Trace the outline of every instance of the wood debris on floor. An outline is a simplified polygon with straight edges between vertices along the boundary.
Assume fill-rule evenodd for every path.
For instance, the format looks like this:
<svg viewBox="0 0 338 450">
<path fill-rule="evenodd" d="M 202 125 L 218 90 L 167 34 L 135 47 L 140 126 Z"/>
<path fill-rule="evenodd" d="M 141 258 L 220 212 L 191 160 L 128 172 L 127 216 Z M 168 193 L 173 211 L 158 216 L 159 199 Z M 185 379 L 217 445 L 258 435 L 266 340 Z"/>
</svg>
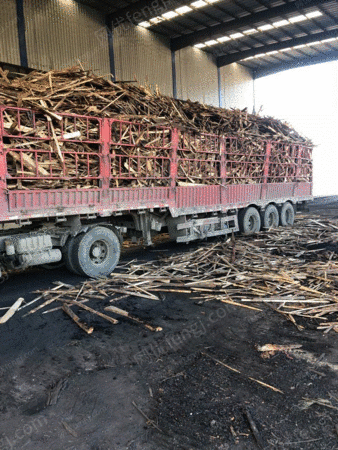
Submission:
<svg viewBox="0 0 338 450">
<path fill-rule="evenodd" d="M 216 301 L 250 309 L 258 310 L 268 306 L 293 322 L 300 330 L 308 322 L 314 323 L 318 329 L 326 333 L 332 330 L 338 332 L 338 268 L 337 221 L 325 219 L 315 219 L 304 216 L 298 216 L 294 228 L 284 228 L 272 229 L 253 236 L 239 236 L 234 239 L 203 244 L 196 249 L 145 262 L 134 260 L 120 265 L 108 279 L 88 280 L 75 287 L 58 282 L 56 286 L 47 291 L 39 291 L 36 299 L 20 307 L 19 311 L 30 306 L 34 306 L 26 315 L 38 312 L 49 314 L 63 309 L 83 330 L 90 334 L 93 330 L 91 326 L 84 323 L 71 309 L 85 310 L 113 324 L 117 324 L 118 320 L 85 304 L 89 302 L 114 315 L 122 317 L 152 331 L 161 331 L 160 327 L 150 324 L 115 305 L 120 301 L 129 297 L 139 301 L 145 300 L 160 301 L 166 293 L 187 294 L 187 301 L 191 300 L 199 304 L 211 301 Z M 114 302 L 114 307 L 108 306 Z"/>
</svg>

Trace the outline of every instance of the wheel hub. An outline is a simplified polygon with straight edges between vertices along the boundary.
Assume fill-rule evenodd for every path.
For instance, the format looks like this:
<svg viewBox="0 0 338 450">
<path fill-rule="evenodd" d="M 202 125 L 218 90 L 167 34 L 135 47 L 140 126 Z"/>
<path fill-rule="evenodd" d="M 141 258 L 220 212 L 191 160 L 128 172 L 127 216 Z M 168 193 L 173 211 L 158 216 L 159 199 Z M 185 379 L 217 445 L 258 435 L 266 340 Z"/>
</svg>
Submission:
<svg viewBox="0 0 338 450">
<path fill-rule="evenodd" d="M 269 213 L 268 221 L 268 225 L 270 228 L 273 224 L 274 219 L 274 215 L 271 213 L 270 215 Z"/>
<path fill-rule="evenodd" d="M 108 249 L 107 244 L 103 241 L 97 241 L 91 246 L 90 253 L 90 257 L 92 261 L 96 264 L 99 264 L 103 262 L 106 258 L 108 253 Z"/>
<path fill-rule="evenodd" d="M 254 231 L 255 223 L 254 217 L 251 216 L 249 220 L 249 228 L 252 232 L 253 229 Z"/>
</svg>

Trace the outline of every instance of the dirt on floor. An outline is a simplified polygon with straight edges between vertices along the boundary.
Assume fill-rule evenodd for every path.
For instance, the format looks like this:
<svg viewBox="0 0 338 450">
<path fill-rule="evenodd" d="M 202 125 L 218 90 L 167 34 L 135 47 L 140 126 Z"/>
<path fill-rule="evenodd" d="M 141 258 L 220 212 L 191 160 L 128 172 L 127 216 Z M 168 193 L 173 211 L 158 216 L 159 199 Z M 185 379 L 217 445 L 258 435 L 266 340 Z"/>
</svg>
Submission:
<svg viewBox="0 0 338 450">
<path fill-rule="evenodd" d="M 165 293 L 159 301 L 128 297 L 118 305 L 149 323 L 163 328 L 163 332 L 153 333 L 122 317 L 117 325 L 112 325 L 95 316 L 87 317 L 96 330 L 92 335 L 84 334 L 61 310 L 48 314 L 35 314 L 28 316 L 18 313 L 0 329 L 0 450 L 16 449 L 39 450 L 175 450 L 286 449 L 291 450 L 338 449 L 338 334 L 333 332 L 322 334 L 312 323 L 302 319 L 304 330 L 300 331 L 283 316 L 265 306 L 257 311 L 211 301 L 200 305 L 185 293 Z M 34 298 L 33 290 L 51 287 L 54 280 L 74 284 L 84 280 L 62 269 L 51 271 L 32 269 L 24 273 L 12 275 L 6 283 L 0 286 L 1 307 L 9 306 L 21 295 L 28 301 Z M 186 246 L 165 242 L 146 252 L 142 249 L 124 253 L 124 260 L 139 259 L 153 259 L 160 255 L 187 251 L 198 247 L 199 243 Z M 338 218 L 338 202 L 311 206 L 311 211 L 326 217 Z M 285 345 L 287 349 L 273 353 L 260 352 L 258 347 L 267 344 Z"/>
</svg>

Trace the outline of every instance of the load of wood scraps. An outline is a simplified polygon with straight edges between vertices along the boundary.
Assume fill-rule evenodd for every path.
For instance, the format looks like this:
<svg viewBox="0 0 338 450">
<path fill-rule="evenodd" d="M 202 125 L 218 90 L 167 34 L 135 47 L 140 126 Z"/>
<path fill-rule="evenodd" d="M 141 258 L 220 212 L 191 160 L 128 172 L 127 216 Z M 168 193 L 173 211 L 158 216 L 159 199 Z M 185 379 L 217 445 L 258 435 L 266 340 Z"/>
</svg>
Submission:
<svg viewBox="0 0 338 450">
<path fill-rule="evenodd" d="M 178 127 L 180 131 L 178 155 L 180 162 L 178 166 L 178 184 L 214 184 L 220 181 L 220 141 L 217 136 L 232 136 L 239 139 L 227 142 L 227 183 L 262 183 L 265 154 L 264 140 L 274 140 L 271 155 L 272 166 L 269 182 L 309 181 L 311 177 L 311 156 L 306 148 L 299 154 L 298 143 L 312 148 L 312 143 L 300 135 L 289 125 L 273 118 L 250 114 L 245 110 L 232 109 L 228 110 L 189 101 L 178 100 L 130 83 L 113 82 L 76 66 L 65 70 L 42 73 L 37 71 L 11 79 L 7 78 L 8 73 L 0 68 L 0 106 L 27 108 L 34 111 L 18 112 L 12 109 L 4 109 L 3 116 L 5 136 L 4 147 L 11 150 L 7 155 L 9 189 L 91 188 L 99 186 L 99 166 L 98 159 L 100 132 L 100 123 L 94 119 L 107 117 L 123 121 L 112 124 L 111 147 L 111 187 L 132 186 L 170 186 L 169 151 L 172 145 L 170 128 Z M 59 114 L 76 114 L 84 117 L 63 117 Z M 296 170 L 296 165 L 304 165 L 304 170 Z M 85 116 L 94 116 L 89 121 Z M 283 143 L 282 149 L 278 143 Z"/>
<path fill-rule="evenodd" d="M 121 308 L 120 301 L 127 298 L 133 298 L 140 303 L 144 300 L 159 301 L 169 294 L 187 294 L 187 301 L 194 300 L 198 305 L 210 301 L 216 301 L 256 311 L 267 305 L 294 323 L 300 330 L 308 320 L 326 333 L 332 330 L 338 332 L 338 247 L 336 238 L 338 227 L 336 221 L 304 217 L 298 218 L 295 228 L 278 228 L 249 237 L 242 236 L 200 246 L 197 250 L 192 250 L 146 262 L 134 260 L 118 266 L 117 270 L 108 279 L 88 280 L 77 286 L 69 286 L 60 282 L 50 290 L 38 292 L 39 296 L 31 302 L 21 305 L 21 300 L 18 311 L 34 305 L 28 314 L 39 312 L 50 314 L 62 309 L 87 333 L 93 332 L 93 327 L 84 323 L 77 314 L 84 310 L 114 324 L 118 321 L 108 313 L 126 318 L 153 331 L 160 331 L 160 327 L 152 325 Z M 80 312 L 74 313 L 71 308 L 75 308 Z"/>
</svg>

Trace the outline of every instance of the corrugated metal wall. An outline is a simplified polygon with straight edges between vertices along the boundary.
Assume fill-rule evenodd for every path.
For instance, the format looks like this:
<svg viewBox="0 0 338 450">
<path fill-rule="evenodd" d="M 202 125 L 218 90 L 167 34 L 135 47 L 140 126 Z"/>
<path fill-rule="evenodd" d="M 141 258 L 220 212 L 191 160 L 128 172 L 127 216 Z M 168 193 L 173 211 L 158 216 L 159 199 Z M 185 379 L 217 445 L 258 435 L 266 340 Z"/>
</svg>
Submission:
<svg viewBox="0 0 338 450">
<path fill-rule="evenodd" d="M 146 29 L 128 24 L 114 28 L 114 48 L 115 60 L 116 78 L 123 81 L 136 80 L 142 85 L 146 83 L 154 89 L 158 86 L 162 94 L 173 95 L 172 84 L 172 73 L 170 45 L 169 40 Z"/>
<path fill-rule="evenodd" d="M 193 101 L 198 101 L 210 105 L 219 106 L 218 82 L 217 67 L 214 58 L 210 55 L 196 48 L 189 47 L 176 52 L 177 93 L 177 97 L 183 99 L 189 99 Z"/>
<path fill-rule="evenodd" d="M 92 69 L 103 75 L 107 75 L 110 71 L 108 45 L 108 38 L 103 15 L 72 0 L 24 0 L 24 8 L 26 31 L 28 62 L 29 67 L 45 70 L 56 69 L 77 65 L 79 59 L 85 67 Z"/>
<path fill-rule="evenodd" d="M 252 112 L 254 104 L 254 87 L 253 76 L 251 70 L 237 63 L 230 64 L 232 65 L 225 66 L 220 69 L 221 83 L 221 106 L 227 108 L 238 108 L 242 109 L 247 107 L 249 112 Z"/>
<path fill-rule="evenodd" d="M 76 65 L 79 59 L 84 66 L 105 75 L 110 73 L 108 38 L 103 15 L 72 0 L 24 0 L 24 6 L 28 60 L 29 67 L 47 70 Z M 154 89 L 157 85 L 163 94 L 173 95 L 172 64 L 169 40 L 143 28 L 127 24 L 114 29 L 114 44 L 116 75 L 119 80 L 136 80 L 141 84 L 147 83 Z M 176 52 L 177 97 L 219 106 L 219 94 L 217 68 L 213 57 L 198 49 L 189 47 Z M 239 64 L 235 63 L 220 69 L 221 83 L 221 105 L 228 108 L 232 107 L 247 108 L 251 111 L 254 103 L 253 82 L 252 72 Z M 20 65 L 19 46 L 15 0 L 6 0 L 1 2 L 0 27 L 0 61 Z"/>
<path fill-rule="evenodd" d="M 1 7 L 0 20 L 0 62 L 4 62 L 13 64 L 20 65 L 20 59 L 19 46 L 16 9 L 16 0 L 6 0 L 1 2 L 0 7 Z"/>
</svg>

